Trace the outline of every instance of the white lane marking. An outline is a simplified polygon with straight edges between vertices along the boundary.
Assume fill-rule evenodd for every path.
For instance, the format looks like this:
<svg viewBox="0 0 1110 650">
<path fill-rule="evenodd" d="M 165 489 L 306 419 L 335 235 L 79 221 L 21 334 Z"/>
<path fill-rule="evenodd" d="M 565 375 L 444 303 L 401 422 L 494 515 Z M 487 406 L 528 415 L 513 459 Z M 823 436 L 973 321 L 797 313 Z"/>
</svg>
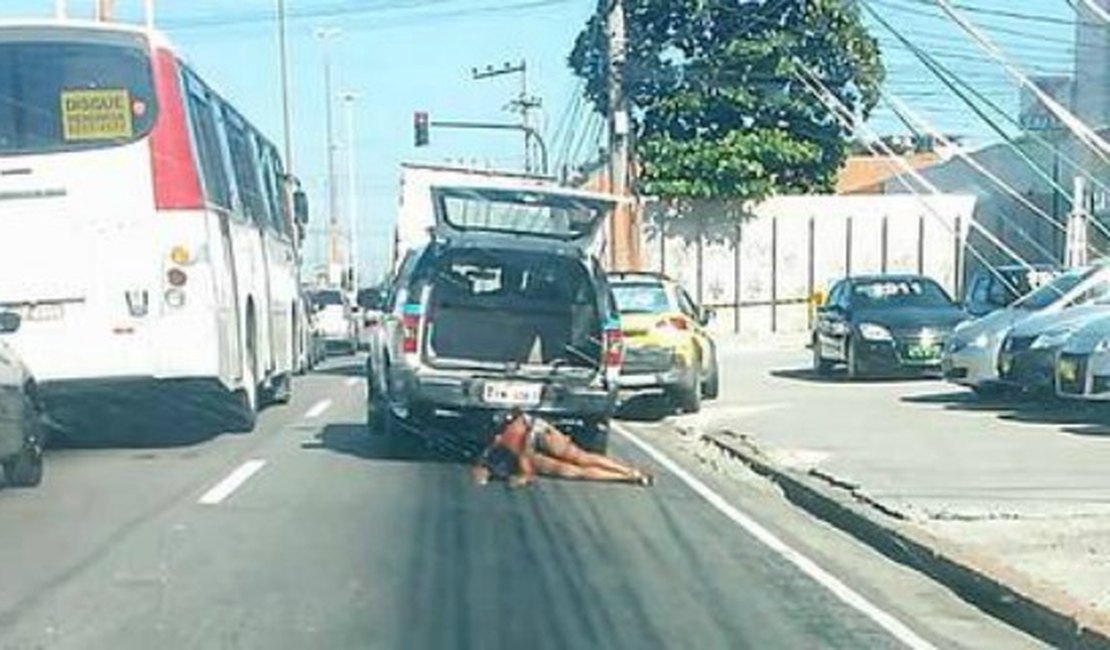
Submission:
<svg viewBox="0 0 1110 650">
<path fill-rule="evenodd" d="M 197 502 L 202 505 L 217 505 L 223 501 L 266 465 L 266 460 L 253 459 L 245 462 L 205 493 Z"/>
<path fill-rule="evenodd" d="M 349 377 L 345 383 L 347 387 L 352 387 L 362 381 L 362 378 L 358 377 Z"/>
<path fill-rule="evenodd" d="M 613 429 L 681 480 L 698 495 L 760 542 L 772 550 L 829 591 L 842 602 L 860 612 L 907 646 L 916 650 L 936 650 L 934 646 L 892 615 L 878 607 L 806 556 L 787 544 L 751 517 L 730 504 L 727 500 L 684 469 L 669 457 L 623 426 L 614 423 Z"/>
<path fill-rule="evenodd" d="M 305 417 L 310 419 L 318 417 L 330 408 L 333 403 L 331 399 L 322 399 L 311 407 L 305 414 Z"/>
</svg>

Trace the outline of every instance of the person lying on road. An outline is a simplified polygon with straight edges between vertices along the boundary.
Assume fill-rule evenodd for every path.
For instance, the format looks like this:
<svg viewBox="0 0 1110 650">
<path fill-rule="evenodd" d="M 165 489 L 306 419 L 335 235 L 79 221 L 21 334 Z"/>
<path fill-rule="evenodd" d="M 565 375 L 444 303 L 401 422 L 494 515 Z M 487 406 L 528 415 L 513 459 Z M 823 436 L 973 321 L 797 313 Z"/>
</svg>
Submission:
<svg viewBox="0 0 1110 650">
<path fill-rule="evenodd" d="M 473 469 L 474 478 L 480 484 L 485 484 L 492 478 L 508 481 L 511 486 L 516 487 L 530 484 L 540 475 L 575 480 L 630 483 L 650 487 L 654 482 L 654 477 L 647 472 L 603 455 L 587 452 L 576 445 L 571 438 L 541 418 L 529 416 L 519 409 L 514 409 L 505 418 L 498 433 L 482 454 Z"/>
</svg>

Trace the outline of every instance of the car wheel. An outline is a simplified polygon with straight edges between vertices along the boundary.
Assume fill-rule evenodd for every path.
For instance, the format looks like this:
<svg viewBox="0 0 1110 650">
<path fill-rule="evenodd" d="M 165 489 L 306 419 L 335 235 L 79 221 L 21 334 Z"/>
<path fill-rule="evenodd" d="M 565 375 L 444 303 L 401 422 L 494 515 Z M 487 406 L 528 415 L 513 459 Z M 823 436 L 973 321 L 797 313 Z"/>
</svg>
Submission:
<svg viewBox="0 0 1110 650">
<path fill-rule="evenodd" d="M 268 392 L 269 401 L 278 404 L 286 404 L 291 400 L 292 392 L 292 379 L 290 373 L 283 373 L 275 379 L 272 387 Z"/>
<path fill-rule="evenodd" d="M 719 385 L 720 381 L 719 372 L 719 366 L 715 350 L 712 354 L 710 369 L 702 388 L 702 396 L 707 399 L 716 399 L 719 395 Z"/>
<path fill-rule="evenodd" d="M 22 488 L 36 487 L 41 484 L 44 473 L 43 451 L 41 445 L 33 442 L 27 444 L 19 454 L 3 462 L 3 467 L 6 484 L 11 487 Z"/>
<path fill-rule="evenodd" d="M 850 380 L 864 379 L 864 373 L 861 367 L 857 354 L 857 349 L 856 345 L 852 339 L 848 339 L 847 344 L 847 373 Z"/>
<path fill-rule="evenodd" d="M 573 437 L 575 444 L 587 452 L 605 455 L 608 450 L 610 429 L 608 420 L 601 421 L 587 421 L 579 432 Z"/>
<path fill-rule="evenodd" d="M 813 355 L 813 370 L 816 375 L 820 377 L 826 377 L 830 375 L 833 367 L 833 363 L 825 359 L 822 355 L 820 349 L 820 344 L 815 340 L 812 345 Z"/>
<path fill-rule="evenodd" d="M 690 385 L 678 388 L 676 398 L 676 405 L 679 410 L 687 414 L 691 414 L 698 413 L 701 409 L 701 398 L 702 392 L 700 375 L 695 371 Z"/>
</svg>

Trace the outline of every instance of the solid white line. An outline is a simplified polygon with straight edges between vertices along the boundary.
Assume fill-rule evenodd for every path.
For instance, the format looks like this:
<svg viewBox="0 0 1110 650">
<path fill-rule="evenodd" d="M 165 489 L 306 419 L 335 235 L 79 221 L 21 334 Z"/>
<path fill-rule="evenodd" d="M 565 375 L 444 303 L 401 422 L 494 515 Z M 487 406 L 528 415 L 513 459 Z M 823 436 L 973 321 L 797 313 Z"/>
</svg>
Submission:
<svg viewBox="0 0 1110 650">
<path fill-rule="evenodd" d="M 322 399 L 311 407 L 305 414 L 305 417 L 310 419 L 318 417 L 331 407 L 333 403 L 331 399 Z"/>
<path fill-rule="evenodd" d="M 916 650 L 934 650 L 934 646 L 918 635 L 894 616 L 881 609 L 821 567 L 811 559 L 787 544 L 751 517 L 730 504 L 727 500 L 684 469 L 679 464 L 626 428 L 614 423 L 612 428 L 673 474 L 711 505 L 751 535 L 829 591 L 841 601 L 864 615 L 907 646 Z"/>
<path fill-rule="evenodd" d="M 362 377 L 352 377 L 347 379 L 345 383 L 347 387 L 352 387 L 362 381 Z"/>
<path fill-rule="evenodd" d="M 197 502 L 202 505 L 216 505 L 222 502 L 256 473 L 266 465 L 266 460 L 254 459 L 245 462 L 204 494 Z"/>
</svg>

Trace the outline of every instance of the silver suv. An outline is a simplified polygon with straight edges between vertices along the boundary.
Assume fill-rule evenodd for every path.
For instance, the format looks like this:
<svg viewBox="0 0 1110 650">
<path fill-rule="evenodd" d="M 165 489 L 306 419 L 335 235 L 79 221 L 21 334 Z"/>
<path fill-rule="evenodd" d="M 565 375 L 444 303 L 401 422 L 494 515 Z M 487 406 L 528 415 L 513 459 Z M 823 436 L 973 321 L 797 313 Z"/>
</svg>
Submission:
<svg viewBox="0 0 1110 650">
<path fill-rule="evenodd" d="M 436 220 L 431 242 L 408 252 L 383 302 L 380 324 L 371 338 L 368 364 L 370 425 L 373 432 L 389 435 L 408 429 L 425 431 L 445 416 L 465 417 L 466 426 L 438 427 L 454 436 L 480 436 L 489 414 L 516 406 L 570 427 L 581 445 L 602 452 L 607 444 L 608 422 L 614 411 L 623 346 L 619 322 L 604 273 L 594 253 L 597 231 L 616 205 L 612 197 L 555 187 L 527 188 L 438 187 L 431 189 Z"/>
</svg>

